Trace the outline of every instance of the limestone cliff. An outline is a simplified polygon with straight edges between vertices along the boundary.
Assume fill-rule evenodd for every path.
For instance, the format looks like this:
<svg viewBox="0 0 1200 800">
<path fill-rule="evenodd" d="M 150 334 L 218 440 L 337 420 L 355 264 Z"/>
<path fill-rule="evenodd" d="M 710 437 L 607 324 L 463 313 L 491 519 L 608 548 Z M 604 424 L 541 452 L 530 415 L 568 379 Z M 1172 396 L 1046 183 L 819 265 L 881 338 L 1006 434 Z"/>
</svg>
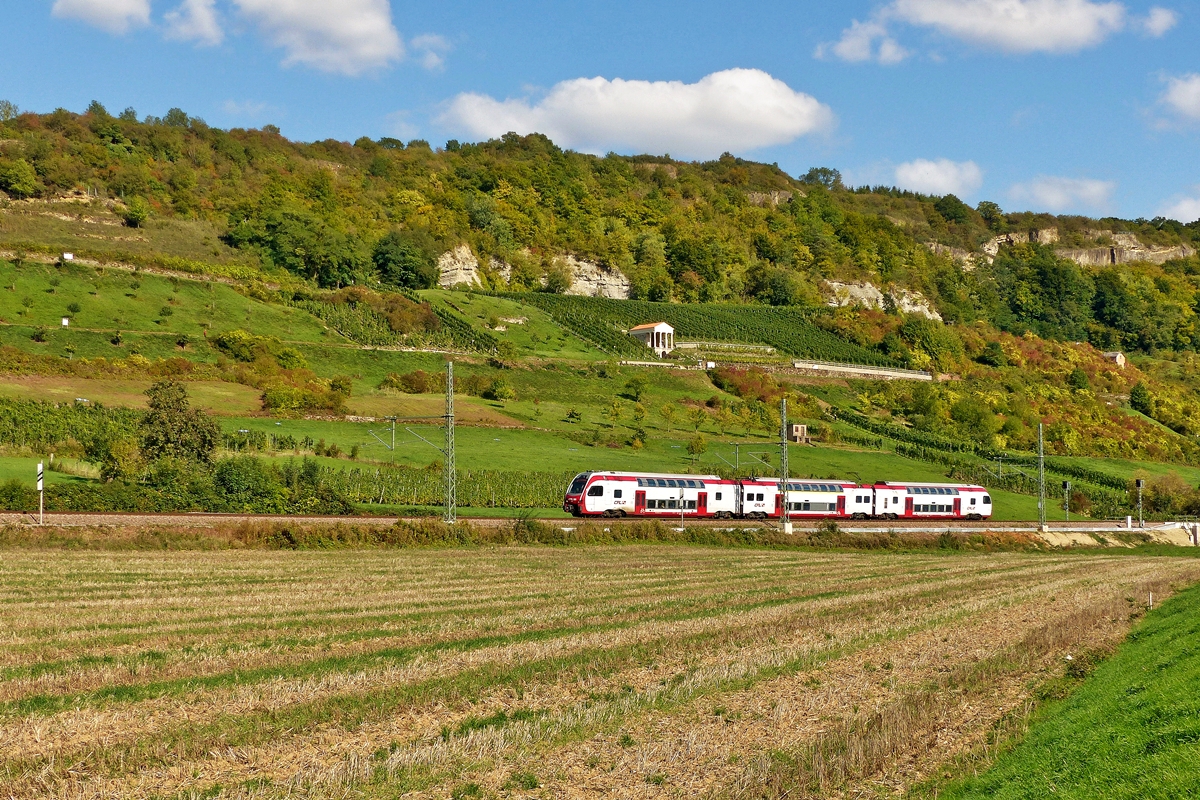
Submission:
<svg viewBox="0 0 1200 800">
<path fill-rule="evenodd" d="M 438 261 L 439 276 L 438 281 L 438 286 L 444 288 L 451 288 L 457 285 L 464 284 L 471 287 L 477 287 L 482 285 L 479 275 L 479 266 L 478 261 L 468 246 L 460 245 L 452 250 L 442 254 Z"/>
<path fill-rule="evenodd" d="M 1196 253 L 1194 249 L 1185 245 L 1165 247 L 1143 244 L 1134 233 L 1115 233 L 1107 230 L 1087 230 L 1086 237 L 1098 243 L 1093 247 L 1054 247 L 1057 254 L 1084 266 L 1099 266 L 1141 262 L 1162 264 L 1170 260 L 1190 257 Z M 968 270 L 972 269 L 980 258 L 990 264 L 1003 246 L 1027 243 L 1035 243 L 1050 246 L 1058 245 L 1060 238 L 1058 228 L 1046 228 L 1024 232 L 1012 232 L 994 237 L 983 245 L 979 254 L 934 242 L 926 242 L 926 246 L 934 253 L 949 256 Z"/>
<path fill-rule="evenodd" d="M 833 307 L 858 306 L 880 310 L 886 309 L 888 302 L 888 296 L 871 282 L 849 283 L 826 281 L 825 286 L 829 294 L 826 304 Z M 912 292 L 901 289 L 893 289 L 889 293 L 892 302 L 897 309 L 905 313 L 919 314 L 931 319 L 942 321 L 942 317 L 919 292 Z"/>
<path fill-rule="evenodd" d="M 630 294 L 630 280 L 617 270 L 608 268 L 597 263 L 578 259 L 570 255 L 558 259 L 572 277 L 572 283 L 566 294 L 570 295 L 600 297 L 615 299 L 628 299 Z"/>
</svg>

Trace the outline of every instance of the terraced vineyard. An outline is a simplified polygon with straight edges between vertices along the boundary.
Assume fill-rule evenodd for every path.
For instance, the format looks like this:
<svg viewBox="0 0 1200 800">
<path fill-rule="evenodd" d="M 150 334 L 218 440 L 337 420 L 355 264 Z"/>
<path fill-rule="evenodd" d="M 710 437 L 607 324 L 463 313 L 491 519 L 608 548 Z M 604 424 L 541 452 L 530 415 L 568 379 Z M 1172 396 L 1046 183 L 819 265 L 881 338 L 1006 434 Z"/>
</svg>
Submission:
<svg viewBox="0 0 1200 800">
<path fill-rule="evenodd" d="M 750 305 L 678 304 L 568 296 L 543 293 L 529 293 L 513 296 L 548 313 L 556 322 L 607 351 L 619 355 L 644 355 L 645 349 L 621 331 L 646 322 L 666 321 L 676 328 L 677 339 L 772 345 L 786 355 L 831 361 L 886 366 L 897 366 L 883 354 L 866 349 L 820 328 L 811 321 L 811 312 L 796 308 Z"/>
<path fill-rule="evenodd" d="M 0 620 L 6 645 L 0 656 L 0 795 L 18 798 L 178 797 L 469 797 L 580 793 L 610 796 L 806 797 L 905 787 L 984 740 L 1005 714 L 1021 713 L 1036 684 L 1061 672 L 1064 655 L 1111 644 L 1126 631 L 1139 598 L 1200 577 L 1200 565 L 1190 559 L 1091 556 L 842 554 L 653 546 L 302 552 L 6 552 L 0 567 Z"/>
</svg>

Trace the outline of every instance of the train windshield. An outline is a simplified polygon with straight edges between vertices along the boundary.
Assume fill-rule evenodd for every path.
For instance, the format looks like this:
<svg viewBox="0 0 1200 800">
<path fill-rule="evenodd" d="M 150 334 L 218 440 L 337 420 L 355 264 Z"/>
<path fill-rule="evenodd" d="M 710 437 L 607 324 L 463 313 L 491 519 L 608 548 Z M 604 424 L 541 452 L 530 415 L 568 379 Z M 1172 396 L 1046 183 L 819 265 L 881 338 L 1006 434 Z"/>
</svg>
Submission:
<svg viewBox="0 0 1200 800">
<path fill-rule="evenodd" d="M 573 480 L 568 490 L 568 494 L 579 494 L 583 491 L 590 473 L 581 473 Z"/>
</svg>

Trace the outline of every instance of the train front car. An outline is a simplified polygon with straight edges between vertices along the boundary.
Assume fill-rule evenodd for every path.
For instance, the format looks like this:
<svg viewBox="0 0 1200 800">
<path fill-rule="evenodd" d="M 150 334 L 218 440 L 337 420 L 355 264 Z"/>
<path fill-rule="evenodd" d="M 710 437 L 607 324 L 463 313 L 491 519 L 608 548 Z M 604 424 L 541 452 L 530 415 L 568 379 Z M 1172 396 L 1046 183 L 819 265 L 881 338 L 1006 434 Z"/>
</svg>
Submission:
<svg viewBox="0 0 1200 800">
<path fill-rule="evenodd" d="M 568 488 L 564 499 L 563 510 L 569 513 L 576 517 L 582 516 L 583 502 L 583 495 L 589 479 L 592 473 L 581 473 L 573 479 Z"/>
<path fill-rule="evenodd" d="M 977 485 L 884 482 L 875 484 L 875 516 L 890 519 L 962 519 L 981 520 L 991 517 L 993 509 L 990 495 L 985 487 Z"/>
<path fill-rule="evenodd" d="M 714 475 L 690 475 L 612 472 L 580 473 L 573 481 L 564 500 L 564 509 L 576 516 L 694 518 L 730 518 L 737 510 L 737 484 Z"/>
</svg>

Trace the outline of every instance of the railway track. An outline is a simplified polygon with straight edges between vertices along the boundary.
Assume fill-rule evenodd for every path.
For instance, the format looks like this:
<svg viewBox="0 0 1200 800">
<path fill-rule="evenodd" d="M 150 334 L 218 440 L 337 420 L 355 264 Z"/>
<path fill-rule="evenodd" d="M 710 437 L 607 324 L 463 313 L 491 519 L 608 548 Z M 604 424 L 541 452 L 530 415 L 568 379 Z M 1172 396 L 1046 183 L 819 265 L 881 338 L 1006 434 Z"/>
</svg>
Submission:
<svg viewBox="0 0 1200 800">
<path fill-rule="evenodd" d="M 52 512 L 44 516 L 44 527 L 179 527 L 212 528 L 243 524 L 284 523 L 303 526 L 320 525 L 390 526 L 402 520 L 416 522 L 431 517 L 381 516 L 304 516 L 216 513 L 164 513 Z M 838 521 L 838 528 L 845 532 L 886 533 L 890 531 L 923 532 L 1037 532 L 1037 522 L 946 520 L 948 521 L 898 520 Z M 1075 522 L 1049 522 L 1046 527 L 1051 531 L 1063 533 L 1107 533 L 1130 532 L 1124 521 L 1089 521 Z M 688 519 L 686 525 L 726 529 L 776 527 L 778 522 L 767 520 L 706 520 Z M 632 518 L 547 518 L 539 521 L 569 529 L 587 523 L 615 526 L 630 524 L 640 521 Z M 19 526 L 38 526 L 38 515 L 28 513 L 0 512 L 0 525 Z M 462 517 L 463 521 L 488 527 L 499 527 L 515 522 L 512 517 Z M 794 530 L 813 530 L 820 526 L 822 521 L 793 520 Z M 1181 523 L 1147 523 L 1144 530 L 1178 529 Z M 660 521 L 669 526 L 679 526 L 681 520 L 665 517 Z"/>
</svg>

